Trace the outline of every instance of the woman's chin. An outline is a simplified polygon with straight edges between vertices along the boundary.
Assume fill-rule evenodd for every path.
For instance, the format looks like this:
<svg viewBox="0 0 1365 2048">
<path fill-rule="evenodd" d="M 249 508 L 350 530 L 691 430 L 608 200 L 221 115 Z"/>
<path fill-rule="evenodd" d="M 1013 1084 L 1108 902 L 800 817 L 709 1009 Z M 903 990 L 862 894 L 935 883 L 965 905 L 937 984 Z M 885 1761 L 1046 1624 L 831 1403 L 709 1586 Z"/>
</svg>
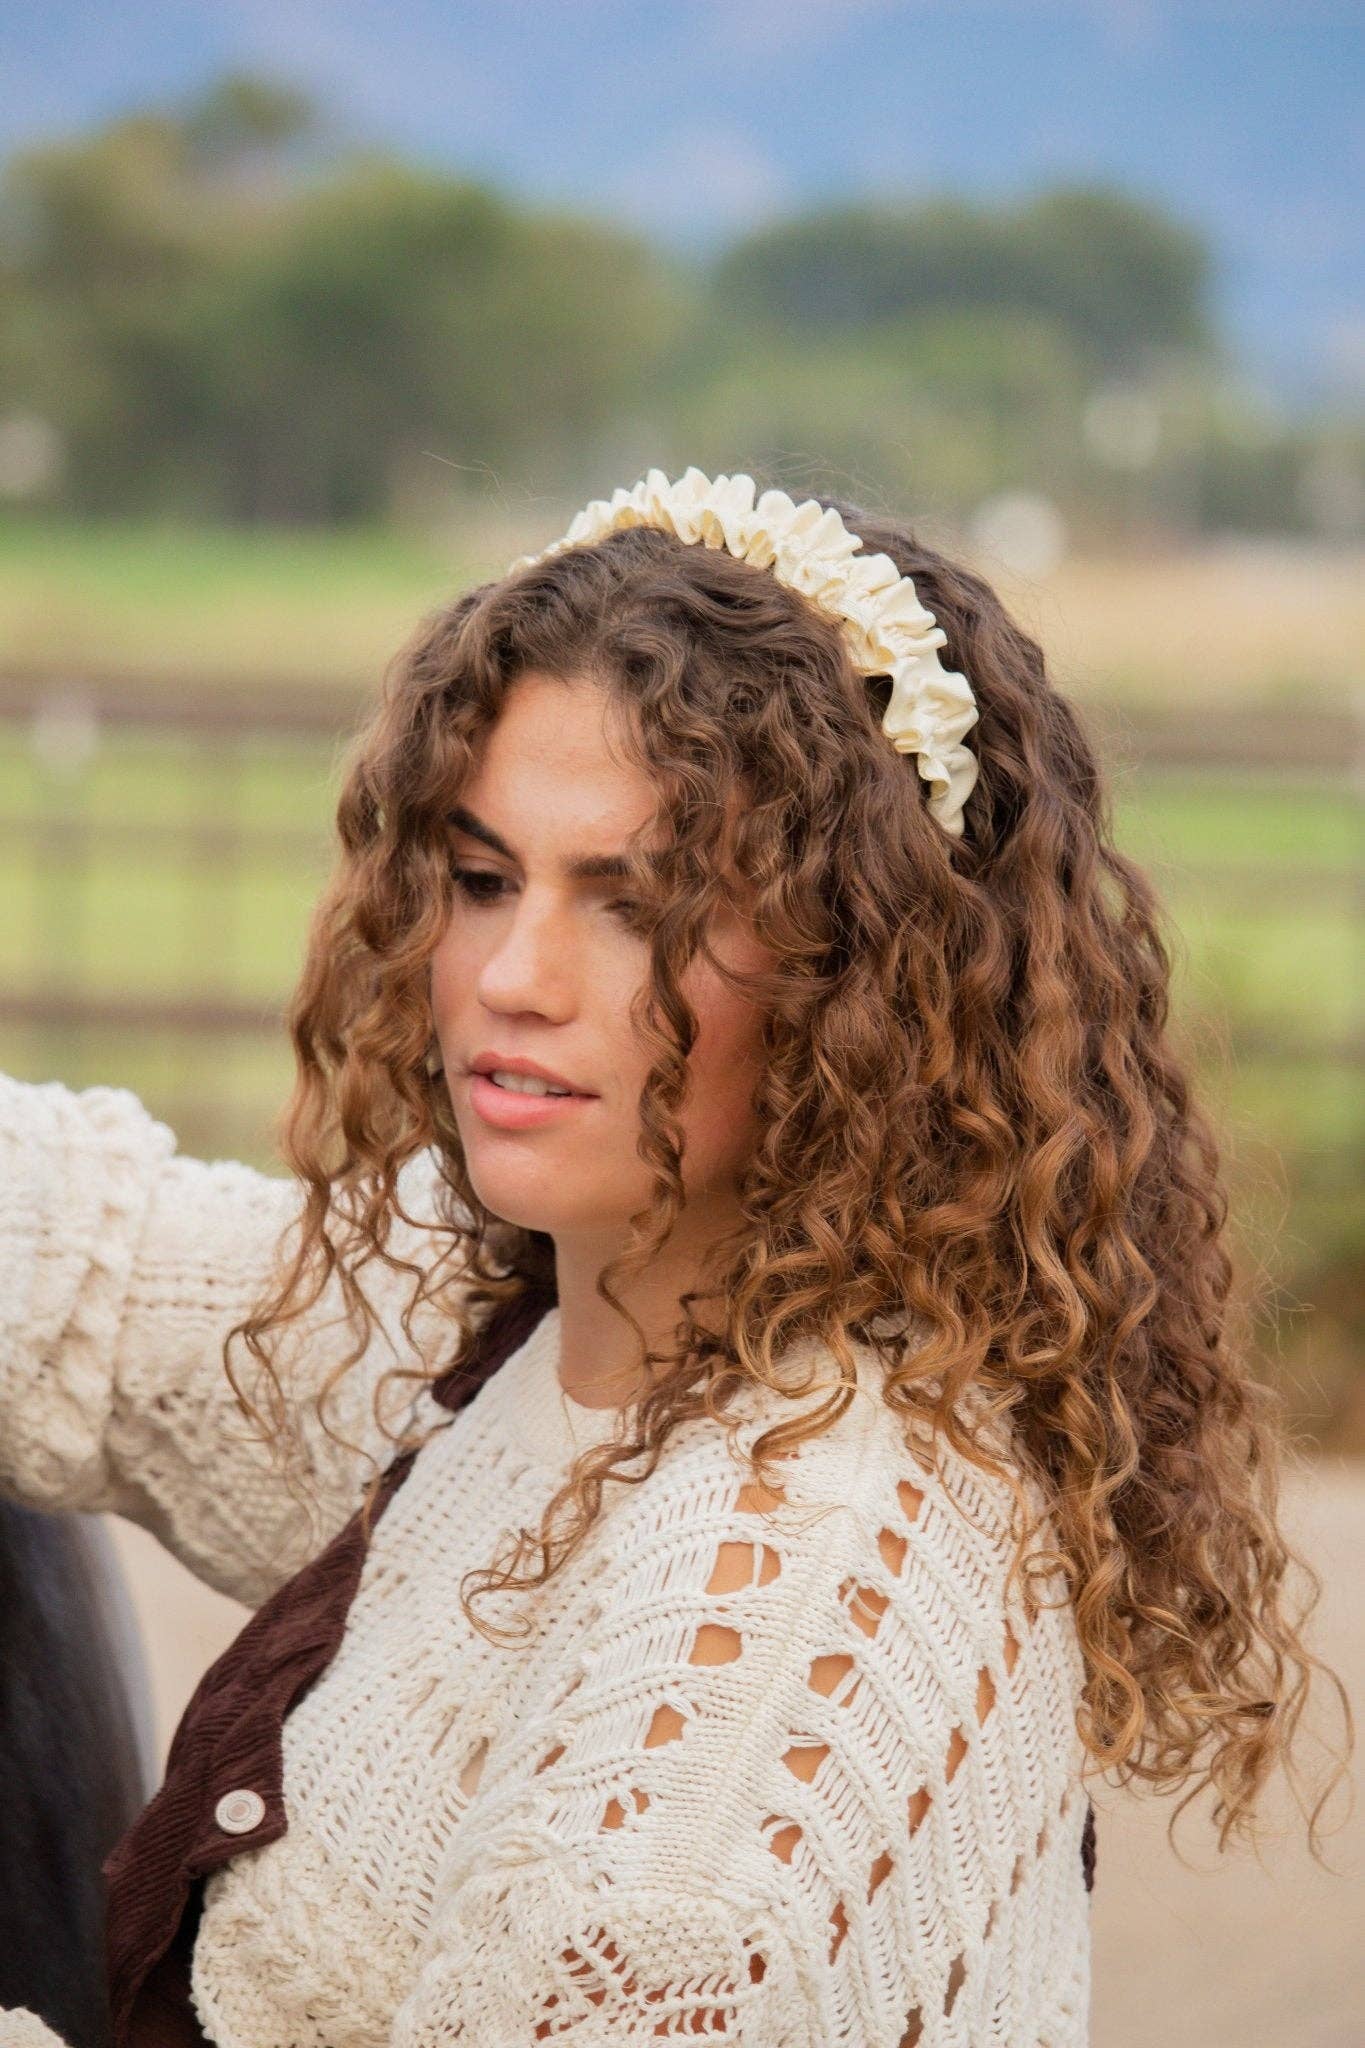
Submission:
<svg viewBox="0 0 1365 2048">
<path fill-rule="evenodd" d="M 599 1232 L 610 1227 L 624 1233 L 622 1215 L 614 1210 L 606 1217 L 588 1197 L 575 1204 L 569 1175 L 556 1172 L 554 1188 L 547 1190 L 544 1163 L 533 1159 L 522 1162 L 490 1156 L 497 1146 L 483 1150 L 479 1145 L 466 1145 L 465 1166 L 478 1201 L 492 1214 L 510 1227 L 556 1237 L 577 1232 Z"/>
</svg>

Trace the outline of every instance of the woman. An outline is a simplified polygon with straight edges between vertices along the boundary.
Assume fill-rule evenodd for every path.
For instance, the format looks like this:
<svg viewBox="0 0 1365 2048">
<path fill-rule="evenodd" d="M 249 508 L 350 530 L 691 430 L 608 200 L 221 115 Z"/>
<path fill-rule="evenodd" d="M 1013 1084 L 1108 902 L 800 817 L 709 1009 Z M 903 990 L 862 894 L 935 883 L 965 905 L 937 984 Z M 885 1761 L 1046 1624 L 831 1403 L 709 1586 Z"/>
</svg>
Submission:
<svg viewBox="0 0 1365 2048">
<path fill-rule="evenodd" d="M 991 589 L 892 521 L 690 470 L 589 505 L 561 540 L 423 622 L 395 664 L 344 778 L 338 867 L 316 915 L 290 1021 L 299 1069 L 282 1136 L 292 1181 L 174 1157 L 172 1135 L 124 1091 L 6 1084 L 4 1487 L 32 1505 L 112 1508 L 144 1523 L 206 1581 L 261 1608 L 179 1733 L 163 1791 L 110 1866 L 116 2038 L 246 2048 L 494 2048 L 723 2035 L 757 2048 L 1087 2040 L 1093 1770 L 1214 1785 L 1220 1838 L 1243 1832 L 1300 1716 L 1311 1657 L 1281 1601 L 1288 1554 L 1274 1519 L 1278 1420 L 1231 1335 L 1217 1152 L 1164 1032 L 1169 968 L 1150 885 L 1113 847 L 1102 784 L 1080 723 Z M 278 1720 L 235 1748 L 235 1719 L 270 1691 Z"/>
</svg>

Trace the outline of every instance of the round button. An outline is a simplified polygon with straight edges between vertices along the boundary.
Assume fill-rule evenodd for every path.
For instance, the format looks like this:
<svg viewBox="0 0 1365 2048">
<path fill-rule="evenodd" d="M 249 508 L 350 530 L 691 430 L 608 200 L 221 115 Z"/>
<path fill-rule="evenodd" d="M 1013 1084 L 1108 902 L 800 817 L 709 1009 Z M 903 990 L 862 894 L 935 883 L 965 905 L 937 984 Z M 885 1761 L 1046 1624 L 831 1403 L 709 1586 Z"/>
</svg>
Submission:
<svg viewBox="0 0 1365 2048">
<path fill-rule="evenodd" d="M 230 1833 L 246 1833 L 258 1826 L 265 1814 L 265 1803 L 256 1791 L 246 1788 L 231 1790 L 216 1802 L 215 1819 L 219 1827 Z"/>
</svg>

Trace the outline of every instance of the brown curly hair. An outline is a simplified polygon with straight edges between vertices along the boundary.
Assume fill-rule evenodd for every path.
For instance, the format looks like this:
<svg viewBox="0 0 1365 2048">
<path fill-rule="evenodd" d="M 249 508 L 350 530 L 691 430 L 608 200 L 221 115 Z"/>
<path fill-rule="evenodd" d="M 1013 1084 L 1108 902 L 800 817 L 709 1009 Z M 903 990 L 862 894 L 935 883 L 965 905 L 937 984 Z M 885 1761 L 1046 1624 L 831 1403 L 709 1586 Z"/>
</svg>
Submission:
<svg viewBox="0 0 1365 2048">
<path fill-rule="evenodd" d="M 424 619 L 389 664 L 373 715 L 349 749 L 338 810 L 340 855 L 316 910 L 289 1019 L 298 1072 L 280 1123 L 282 1154 L 305 1190 L 302 1231 L 269 1296 L 223 1345 L 229 1377 L 268 1437 L 287 1446 L 291 1415 L 264 1340 L 313 1304 L 335 1274 L 356 1337 L 317 1400 L 362 1356 L 374 1324 L 359 1274 L 370 1257 L 404 1271 L 419 1301 L 448 1306 L 449 1349 L 396 1372 L 426 1382 L 471 1356 L 484 1310 L 553 1283 L 554 1246 L 488 1213 L 473 1190 L 434 1043 L 426 968 L 451 913 L 449 812 L 513 681 L 524 671 L 591 680 L 629 712 L 627 743 L 657 788 L 668 835 L 630 888 L 646 909 L 650 976 L 634 1012 L 653 1064 L 640 1099 L 641 1151 L 656 1178 L 641 1225 L 598 1289 L 634 1326 L 649 1384 L 610 1442 L 587 1450 L 532 1531 L 520 1530 L 508 1558 L 465 1577 L 460 1602 L 506 1587 L 540 1586 L 575 1550 L 597 1516 L 606 1476 L 640 1484 L 672 1429 L 704 1413 L 719 1420 L 744 1383 L 773 1384 L 773 1359 L 813 1335 L 830 1348 L 846 1384 L 816 1413 L 771 1430 L 754 1450 L 761 1485 L 768 1461 L 835 1420 L 854 1397 L 848 1335 L 874 1345 L 885 1367 L 885 1400 L 906 1419 L 924 1418 L 984 1470 L 1006 1478 L 1021 1509 L 1025 1494 L 967 1429 L 958 1398 L 971 1385 L 1008 1421 L 1018 1460 L 1041 1484 L 1059 1549 L 1035 1553 L 1031 1571 L 1067 1573 L 1087 1676 L 1079 1730 L 1095 1767 L 1166 1785 L 1214 1786 L 1220 1842 L 1248 1834 L 1262 1786 L 1288 1754 L 1315 1657 L 1299 1632 L 1322 1592 L 1314 1571 L 1288 1549 L 1277 1524 L 1278 1471 L 1290 1445 L 1278 1396 L 1248 1371 L 1248 1318 L 1225 1244 L 1220 1152 L 1167 1028 L 1170 954 L 1149 880 L 1114 843 L 1109 799 L 1077 710 L 1051 686 L 1043 652 L 984 579 L 917 538 L 906 524 L 825 495 L 866 548 L 892 557 L 947 633 L 944 663 L 968 676 L 980 710 L 969 738 L 980 773 L 959 840 L 949 838 L 925 808 L 926 785 L 878 727 L 890 679 L 860 677 L 838 624 L 767 570 L 651 528 L 626 528 L 480 585 Z M 677 1116 L 696 1021 L 679 987 L 731 867 L 758 936 L 780 963 L 732 984 L 763 1004 L 765 1067 L 754 1098 L 761 1136 L 739 1191 L 743 1224 L 714 1248 L 706 1294 L 724 1304 L 723 1328 L 707 1327 L 683 1296 L 674 1352 L 645 1349 L 643 1334 L 607 1277 L 646 1267 L 683 1199 Z M 441 1256 L 407 1262 L 389 1247 L 400 1169 L 420 1149 L 438 1159 Z M 241 1333 L 262 1368 L 269 1418 L 237 1382 L 228 1346 Z M 1286 1612 L 1285 1580 L 1300 1565 L 1309 1596 L 1297 1616 Z M 1023 1530 L 1012 1565 L 1020 1571 L 1039 1523 Z"/>
</svg>

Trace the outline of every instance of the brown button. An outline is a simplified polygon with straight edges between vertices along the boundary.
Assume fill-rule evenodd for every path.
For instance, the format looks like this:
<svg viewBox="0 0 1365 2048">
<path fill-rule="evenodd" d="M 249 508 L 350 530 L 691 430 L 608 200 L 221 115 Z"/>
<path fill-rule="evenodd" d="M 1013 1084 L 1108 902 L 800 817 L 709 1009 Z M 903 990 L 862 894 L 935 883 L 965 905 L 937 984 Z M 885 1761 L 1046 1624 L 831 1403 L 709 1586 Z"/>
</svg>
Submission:
<svg viewBox="0 0 1365 2048">
<path fill-rule="evenodd" d="M 229 1792 L 219 1799 L 215 1807 L 214 1816 L 218 1826 L 227 1832 L 236 1834 L 248 1832 L 258 1826 L 265 1814 L 265 1802 L 257 1792 L 248 1788 L 239 1788 Z"/>
</svg>

